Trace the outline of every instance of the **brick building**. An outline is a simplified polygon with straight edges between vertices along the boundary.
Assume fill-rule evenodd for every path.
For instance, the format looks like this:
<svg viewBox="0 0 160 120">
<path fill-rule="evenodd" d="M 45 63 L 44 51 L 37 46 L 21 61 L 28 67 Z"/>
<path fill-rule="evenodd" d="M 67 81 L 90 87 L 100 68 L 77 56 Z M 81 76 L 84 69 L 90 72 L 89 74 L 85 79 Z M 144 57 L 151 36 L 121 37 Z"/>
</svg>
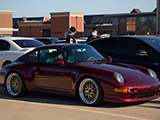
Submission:
<svg viewBox="0 0 160 120">
<path fill-rule="evenodd" d="M 151 12 L 142 12 L 138 9 L 133 9 L 130 13 L 118 14 L 108 14 L 88 15 L 84 15 L 84 13 L 74 12 L 62 12 L 50 13 L 50 19 L 45 17 L 41 17 L 35 18 L 37 17 L 27 18 L 14 18 L 13 20 L 14 24 L 14 28 L 20 29 L 18 30 L 20 31 L 13 35 L 16 35 L 14 36 L 35 37 L 58 37 L 56 38 L 66 37 L 68 30 L 71 26 L 73 26 L 77 29 L 78 35 L 77 33 L 76 38 L 85 36 L 86 37 L 90 35 L 93 28 L 95 27 L 99 30 L 99 34 L 110 34 L 111 36 L 124 35 L 130 34 L 131 35 L 145 35 L 147 31 L 149 31 L 151 36 L 152 35 L 156 35 L 156 9 L 155 9 Z"/>
<path fill-rule="evenodd" d="M 12 36 L 13 35 L 13 31 L 18 31 L 18 29 L 13 29 L 13 21 L 12 14 L 16 12 L 12 11 L 6 11 L 0 10 L 0 37 L 3 36 Z"/>
<path fill-rule="evenodd" d="M 146 35 L 147 32 L 150 32 L 150 35 L 156 35 L 156 9 L 151 12 L 142 12 L 138 9 L 133 9 L 130 13 L 118 14 L 110 14 L 92 15 L 85 15 L 84 18 L 85 23 L 84 27 L 85 31 L 84 36 L 89 36 L 87 35 L 91 33 L 92 28 L 96 27 L 98 30 L 100 34 L 111 34 L 111 36 L 124 35 L 129 35 L 127 34 L 134 35 Z"/>
<path fill-rule="evenodd" d="M 73 26 L 76 28 L 78 34 L 75 36 L 79 37 L 82 36 L 83 31 L 84 33 L 84 28 L 83 19 L 84 13 L 74 12 L 65 12 L 61 13 L 50 13 L 51 15 L 51 36 L 58 37 L 58 38 L 62 37 L 66 37 L 67 34 L 70 27 Z"/>
<path fill-rule="evenodd" d="M 23 37 L 44 37 L 46 36 L 50 37 L 50 35 L 48 32 L 49 35 L 46 35 L 45 29 L 46 30 L 47 30 L 51 28 L 49 18 L 45 17 L 40 17 L 38 18 L 33 18 L 35 19 L 31 18 L 33 19 L 29 18 L 31 19 L 27 18 L 23 18 L 19 20 L 17 20 L 17 24 L 18 24 L 17 26 L 19 30 L 17 34 L 15 32 L 14 36 L 16 36 L 18 33 L 18 36 Z"/>
<path fill-rule="evenodd" d="M 18 36 L 29 37 L 58 37 L 56 38 L 66 37 L 68 31 L 71 26 L 74 26 L 76 28 L 78 35 L 77 33 L 77 37 L 83 36 L 82 35 L 84 31 L 83 17 L 84 13 L 72 12 L 61 12 L 57 13 L 50 13 L 51 17 L 51 19 L 46 19 L 45 16 L 43 20 L 32 19 L 32 20 L 25 18 L 23 18 L 17 22 L 19 31 L 18 34 Z"/>
</svg>

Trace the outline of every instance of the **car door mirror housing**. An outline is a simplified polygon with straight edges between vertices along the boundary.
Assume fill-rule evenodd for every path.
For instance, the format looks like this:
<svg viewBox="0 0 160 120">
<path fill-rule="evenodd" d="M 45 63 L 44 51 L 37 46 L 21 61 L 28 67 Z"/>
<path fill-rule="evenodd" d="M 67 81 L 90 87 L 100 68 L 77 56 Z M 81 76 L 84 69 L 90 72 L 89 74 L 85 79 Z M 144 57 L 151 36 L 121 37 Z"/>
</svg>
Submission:
<svg viewBox="0 0 160 120">
<path fill-rule="evenodd" d="M 54 60 L 55 61 L 52 63 L 57 64 L 64 66 L 65 64 L 63 60 L 61 59 L 58 59 Z"/>
<path fill-rule="evenodd" d="M 136 54 L 136 55 L 141 56 L 148 56 L 148 53 L 144 50 L 138 50 Z"/>
<path fill-rule="evenodd" d="M 112 62 L 112 58 L 109 56 L 107 57 L 109 62 Z"/>
</svg>

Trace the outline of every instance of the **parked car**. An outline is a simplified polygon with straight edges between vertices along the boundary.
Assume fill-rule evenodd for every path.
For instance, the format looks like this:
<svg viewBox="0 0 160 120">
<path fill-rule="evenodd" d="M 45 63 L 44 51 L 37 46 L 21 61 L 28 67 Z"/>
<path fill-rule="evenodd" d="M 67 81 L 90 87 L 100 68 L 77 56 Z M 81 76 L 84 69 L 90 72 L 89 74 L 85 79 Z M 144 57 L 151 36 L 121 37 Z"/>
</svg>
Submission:
<svg viewBox="0 0 160 120">
<path fill-rule="evenodd" d="M 0 70 L 1 72 L 1 68 L 4 67 L 4 66 L 9 64 L 15 60 L 22 55 L 28 52 L 36 47 L 41 46 L 45 45 L 44 44 L 32 38 L 18 37 L 0 37 Z"/>
<path fill-rule="evenodd" d="M 43 37 L 41 38 L 34 38 L 37 40 L 45 44 L 46 45 L 51 44 L 55 44 L 58 40 L 59 42 L 59 39 L 54 37 Z"/>
<path fill-rule="evenodd" d="M 53 45 L 47 46 L 37 48 L 22 56 L 10 65 L 3 67 L 2 71 L 0 75 L 0 82 L 6 89 L 9 94 L 14 97 L 26 95 L 29 90 L 36 90 L 66 94 L 74 95 L 78 95 L 83 102 L 88 105 L 94 105 L 101 104 L 102 100 L 114 102 L 135 102 L 146 101 L 154 99 L 159 97 L 160 88 L 160 84 L 154 71 L 141 67 L 139 67 L 134 65 L 113 63 L 111 61 L 107 61 L 92 47 L 88 45 L 76 44 L 57 44 Z"/>
<path fill-rule="evenodd" d="M 87 37 L 79 37 L 81 38 L 76 38 L 77 43 L 86 43 Z"/>
<path fill-rule="evenodd" d="M 88 44 L 92 45 L 95 49 L 101 53 L 104 57 L 111 56 L 114 62 L 118 62 L 127 63 L 133 64 L 146 67 L 151 69 L 155 71 L 160 79 L 160 39 L 159 37 L 137 36 L 117 36 L 119 37 L 114 37 L 101 39 L 88 42 Z"/>
<path fill-rule="evenodd" d="M 82 38 L 76 38 L 76 43 L 86 43 L 86 39 L 88 39 L 84 37 Z M 56 42 L 56 44 L 62 43 L 66 43 L 66 38 L 60 38 L 59 41 Z"/>
</svg>

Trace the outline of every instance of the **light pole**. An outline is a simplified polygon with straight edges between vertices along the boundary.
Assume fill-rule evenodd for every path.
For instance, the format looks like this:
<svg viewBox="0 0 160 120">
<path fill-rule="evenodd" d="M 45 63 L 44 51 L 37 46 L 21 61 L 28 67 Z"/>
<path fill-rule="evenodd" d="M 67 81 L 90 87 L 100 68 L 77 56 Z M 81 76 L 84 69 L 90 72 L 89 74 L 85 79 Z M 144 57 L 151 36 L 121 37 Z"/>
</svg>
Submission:
<svg viewBox="0 0 160 120">
<path fill-rule="evenodd" d="M 160 0 L 157 0 L 157 4 L 156 17 L 157 21 L 156 19 L 156 35 L 159 35 L 160 33 Z"/>
</svg>

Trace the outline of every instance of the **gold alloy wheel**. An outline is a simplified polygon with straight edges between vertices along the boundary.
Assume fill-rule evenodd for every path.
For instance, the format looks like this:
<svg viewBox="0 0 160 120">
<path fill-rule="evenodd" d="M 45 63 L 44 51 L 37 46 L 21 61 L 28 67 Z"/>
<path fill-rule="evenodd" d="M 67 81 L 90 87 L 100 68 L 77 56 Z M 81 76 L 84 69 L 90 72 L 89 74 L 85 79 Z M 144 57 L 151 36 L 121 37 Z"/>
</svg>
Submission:
<svg viewBox="0 0 160 120">
<path fill-rule="evenodd" d="M 20 76 L 16 73 L 12 73 L 7 77 L 6 84 L 6 88 L 8 92 L 11 96 L 15 96 L 19 95 L 19 94 L 22 90 L 22 81 Z"/>
<path fill-rule="evenodd" d="M 94 104 L 97 100 L 99 96 L 99 90 L 98 86 L 96 82 L 90 78 L 88 78 L 84 79 L 80 84 L 79 89 L 79 94 L 82 101 L 86 104 L 90 105 Z"/>
</svg>

